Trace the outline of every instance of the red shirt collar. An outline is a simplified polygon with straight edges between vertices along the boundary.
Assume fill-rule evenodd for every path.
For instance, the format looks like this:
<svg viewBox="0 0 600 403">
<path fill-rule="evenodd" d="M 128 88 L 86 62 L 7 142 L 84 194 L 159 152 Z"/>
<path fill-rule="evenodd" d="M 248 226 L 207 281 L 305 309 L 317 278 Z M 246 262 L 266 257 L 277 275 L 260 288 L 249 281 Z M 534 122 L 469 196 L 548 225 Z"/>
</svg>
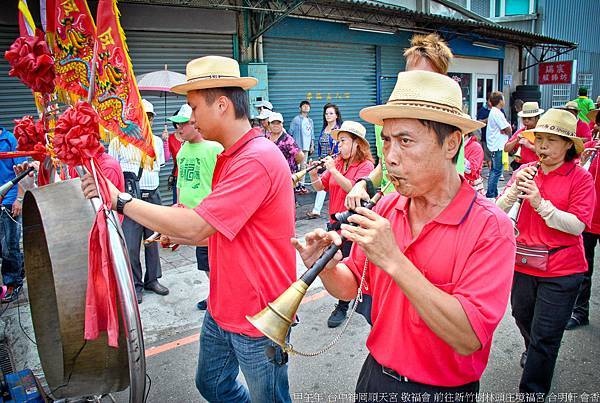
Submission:
<svg viewBox="0 0 600 403">
<path fill-rule="evenodd" d="M 230 148 L 226 150 L 221 153 L 222 156 L 229 157 L 234 154 L 248 142 L 253 139 L 259 137 L 265 137 L 261 132 L 260 128 L 252 128 L 233 144 Z"/>
<path fill-rule="evenodd" d="M 461 175 L 461 186 L 458 192 L 447 207 L 435 218 L 432 221 L 442 224 L 449 225 L 459 225 L 466 219 L 477 197 L 477 193 L 465 180 Z M 409 205 L 408 203 L 409 199 L 401 195 L 396 205 L 396 209 L 407 215 Z"/>
<path fill-rule="evenodd" d="M 560 167 L 552 171 L 547 174 L 544 174 L 547 176 L 555 174 L 558 175 L 565 176 L 569 174 L 575 167 L 575 163 L 572 161 L 567 161 L 569 162 L 564 162 Z M 544 176 L 543 170 L 540 169 L 540 173 Z"/>
</svg>

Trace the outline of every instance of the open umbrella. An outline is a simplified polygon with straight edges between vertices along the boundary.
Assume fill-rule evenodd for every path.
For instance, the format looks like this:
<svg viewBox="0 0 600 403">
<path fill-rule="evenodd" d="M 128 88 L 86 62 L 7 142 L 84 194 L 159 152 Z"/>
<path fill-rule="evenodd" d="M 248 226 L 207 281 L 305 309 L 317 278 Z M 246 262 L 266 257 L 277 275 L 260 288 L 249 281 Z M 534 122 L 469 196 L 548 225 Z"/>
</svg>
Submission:
<svg viewBox="0 0 600 403">
<path fill-rule="evenodd" d="M 186 76 L 183 74 L 168 70 L 168 66 L 165 64 L 164 70 L 155 71 L 140 75 L 137 77 L 138 87 L 141 93 L 144 95 L 164 97 L 165 122 L 164 120 L 165 130 L 167 127 L 167 123 L 166 119 L 167 113 L 167 95 L 177 95 L 169 91 L 174 86 L 186 82 Z"/>
</svg>

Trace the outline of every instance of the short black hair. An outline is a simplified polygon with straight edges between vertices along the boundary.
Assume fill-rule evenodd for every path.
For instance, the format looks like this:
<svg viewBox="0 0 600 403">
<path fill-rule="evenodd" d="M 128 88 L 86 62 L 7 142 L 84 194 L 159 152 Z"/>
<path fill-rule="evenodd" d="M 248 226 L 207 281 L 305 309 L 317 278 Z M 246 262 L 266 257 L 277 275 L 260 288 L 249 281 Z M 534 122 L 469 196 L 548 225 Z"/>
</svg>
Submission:
<svg viewBox="0 0 600 403">
<path fill-rule="evenodd" d="M 198 90 L 201 91 L 205 98 L 206 102 L 210 105 L 214 103 L 218 97 L 223 96 L 227 97 L 232 103 L 234 107 L 235 117 L 237 119 L 249 119 L 249 101 L 247 92 L 239 87 L 222 87 L 220 88 L 214 88 Z"/>
<path fill-rule="evenodd" d="M 578 91 L 579 96 L 587 96 L 588 94 L 588 89 L 585 87 L 580 87 Z"/>
<path fill-rule="evenodd" d="M 309 105 L 310 107 L 310 102 L 307 100 L 302 100 L 304 101 L 300 102 L 299 108 L 302 108 L 303 105 Z"/>
<path fill-rule="evenodd" d="M 573 160 L 577 158 L 578 157 L 578 153 L 576 151 L 575 145 L 573 142 L 573 146 L 568 149 L 565 156 L 565 162 L 568 162 Z"/>
<path fill-rule="evenodd" d="M 458 131 L 462 133 L 460 129 L 454 126 L 447 124 L 439 122 L 428 120 L 419 119 L 420 123 L 426 127 L 433 130 L 435 132 L 438 145 L 441 147 L 448 136 L 453 132 Z M 461 143 L 458 151 L 454 156 L 452 160 L 453 165 L 457 163 L 460 152 L 460 148 L 462 147 L 462 143 L 463 139 L 461 134 Z"/>
</svg>

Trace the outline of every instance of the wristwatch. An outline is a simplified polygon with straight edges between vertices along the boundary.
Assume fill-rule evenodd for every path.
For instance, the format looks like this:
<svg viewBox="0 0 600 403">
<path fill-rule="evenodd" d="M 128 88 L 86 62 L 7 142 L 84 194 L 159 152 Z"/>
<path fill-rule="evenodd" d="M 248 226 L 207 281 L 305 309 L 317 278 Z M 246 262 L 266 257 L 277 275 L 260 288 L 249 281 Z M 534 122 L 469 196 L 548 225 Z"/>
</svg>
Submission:
<svg viewBox="0 0 600 403">
<path fill-rule="evenodd" d="M 131 194 L 127 193 L 119 193 L 117 199 L 117 212 L 120 214 L 124 214 L 123 212 L 125 205 L 129 202 L 133 200 L 133 198 Z"/>
</svg>

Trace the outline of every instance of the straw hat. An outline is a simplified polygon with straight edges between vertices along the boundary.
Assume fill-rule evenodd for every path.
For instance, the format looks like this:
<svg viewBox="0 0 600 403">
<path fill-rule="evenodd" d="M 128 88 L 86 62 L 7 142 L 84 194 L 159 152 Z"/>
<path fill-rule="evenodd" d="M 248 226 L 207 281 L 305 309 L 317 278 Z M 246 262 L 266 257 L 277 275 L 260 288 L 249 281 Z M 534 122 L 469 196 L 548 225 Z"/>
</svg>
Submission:
<svg viewBox="0 0 600 403">
<path fill-rule="evenodd" d="M 525 102 L 522 107 L 522 108 L 521 112 L 518 112 L 518 116 L 521 117 L 533 117 L 541 115 L 544 111 L 545 110 L 540 108 L 538 103 L 536 102 Z"/>
<path fill-rule="evenodd" d="M 339 141 L 339 135 L 344 132 L 349 133 L 361 140 L 369 146 L 368 140 L 366 138 L 366 128 L 361 124 L 357 122 L 348 120 L 343 122 L 340 128 L 331 131 L 331 136 L 335 141 Z"/>
<path fill-rule="evenodd" d="M 440 122 L 457 127 L 464 133 L 469 133 L 486 125 L 474 119 L 462 112 L 462 93 L 458 84 L 451 78 L 441 74 L 424 71 L 414 70 L 399 73 L 395 87 L 387 103 L 383 105 L 368 107 L 361 110 L 360 117 L 366 121 L 378 125 L 383 125 L 384 119 L 397 118 L 420 119 Z"/>
<path fill-rule="evenodd" d="M 279 122 L 283 123 L 284 121 L 282 114 L 275 112 L 271 112 L 268 118 L 269 123 L 271 123 L 275 121 L 279 121 Z"/>
<path fill-rule="evenodd" d="M 574 143 L 577 154 L 580 154 L 584 149 L 584 140 L 576 136 L 577 118 L 565 109 L 560 109 L 552 108 L 541 116 L 535 128 L 531 130 L 525 131 L 522 133 L 529 135 L 532 133 L 547 133 L 556 135 L 571 139 Z"/>
<path fill-rule="evenodd" d="M 574 101 L 569 101 L 564 105 L 563 109 L 577 111 L 579 111 L 579 105 Z"/>
<path fill-rule="evenodd" d="M 247 90 L 255 86 L 258 82 L 257 78 L 249 77 L 240 77 L 240 71 L 238 62 L 234 59 L 218 56 L 208 56 L 195 59 L 187 63 L 186 70 L 186 83 L 177 85 L 171 88 L 171 91 L 178 94 L 185 94 L 192 90 L 228 87 L 238 87 Z"/>
</svg>

